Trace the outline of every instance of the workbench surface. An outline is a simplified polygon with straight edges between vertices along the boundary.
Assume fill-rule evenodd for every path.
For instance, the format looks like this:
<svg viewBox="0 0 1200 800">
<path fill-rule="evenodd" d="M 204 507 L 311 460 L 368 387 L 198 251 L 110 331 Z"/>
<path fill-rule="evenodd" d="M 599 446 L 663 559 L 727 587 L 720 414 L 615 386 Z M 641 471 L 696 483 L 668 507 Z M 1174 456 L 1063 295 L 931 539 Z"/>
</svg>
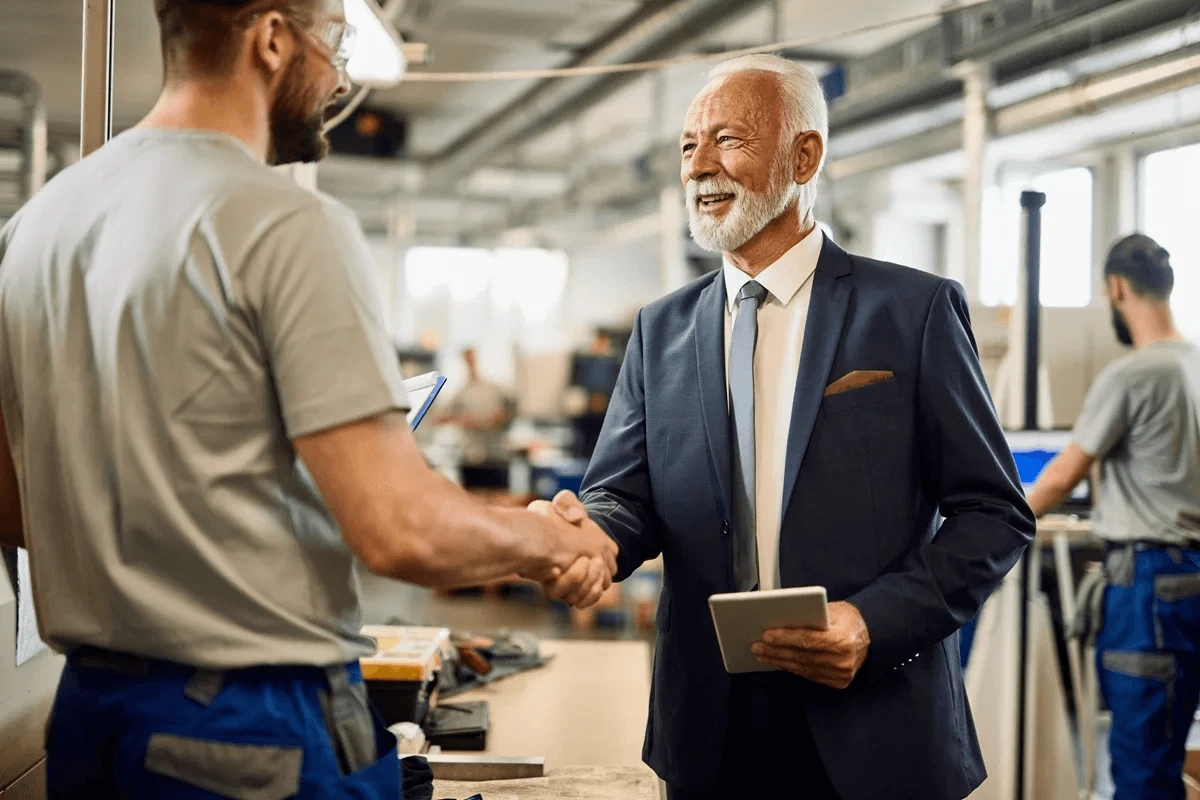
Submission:
<svg viewBox="0 0 1200 800">
<path fill-rule="evenodd" d="M 547 667 L 516 675 L 445 701 L 451 703 L 485 700 L 491 704 L 487 754 L 501 756 L 544 757 L 548 770 L 581 767 L 640 767 L 650 690 L 650 646 L 644 642 L 623 641 L 543 641 L 542 652 L 556 657 Z"/>
<path fill-rule="evenodd" d="M 434 797 L 462 800 L 481 793 L 485 800 L 659 800 L 658 780 L 647 768 L 615 767 L 577 767 L 551 770 L 545 778 L 524 780 L 471 783 L 449 782 L 437 782 Z"/>
</svg>

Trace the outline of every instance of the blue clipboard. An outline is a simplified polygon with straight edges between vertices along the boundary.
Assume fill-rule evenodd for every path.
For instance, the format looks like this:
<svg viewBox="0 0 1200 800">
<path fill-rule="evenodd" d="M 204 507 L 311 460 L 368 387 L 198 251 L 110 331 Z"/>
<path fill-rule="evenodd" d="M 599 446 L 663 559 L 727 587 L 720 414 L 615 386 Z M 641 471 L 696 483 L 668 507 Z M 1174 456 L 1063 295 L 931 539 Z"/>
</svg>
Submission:
<svg viewBox="0 0 1200 800">
<path fill-rule="evenodd" d="M 408 418 L 411 430 L 415 432 L 448 380 L 444 377 L 435 373 L 429 373 L 403 382 L 408 392 L 412 406 Z"/>
</svg>

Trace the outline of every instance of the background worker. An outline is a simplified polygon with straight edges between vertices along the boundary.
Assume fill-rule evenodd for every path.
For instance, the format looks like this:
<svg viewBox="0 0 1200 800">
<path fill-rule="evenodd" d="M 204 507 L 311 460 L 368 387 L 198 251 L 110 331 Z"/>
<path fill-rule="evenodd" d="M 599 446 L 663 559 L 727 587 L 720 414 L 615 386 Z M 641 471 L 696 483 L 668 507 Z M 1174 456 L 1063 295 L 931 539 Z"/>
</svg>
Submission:
<svg viewBox="0 0 1200 800">
<path fill-rule="evenodd" d="M 1200 348 L 1184 340 L 1176 328 L 1168 304 L 1175 280 L 1168 253 L 1148 236 L 1132 235 L 1115 244 L 1105 264 L 1105 275 L 1117 339 L 1135 351 L 1105 368 L 1091 388 L 1070 445 L 1045 469 L 1028 497 L 1031 507 L 1039 517 L 1059 505 L 1099 460 L 1101 479 L 1092 528 L 1106 543 L 1105 575 L 1108 581 L 1096 644 L 1101 693 L 1112 714 L 1110 744 L 1115 800 L 1182 800 L 1186 740 L 1200 696 Z"/>
<path fill-rule="evenodd" d="M 361 633 L 355 556 L 376 573 L 434 587 L 472 584 L 515 572 L 549 582 L 551 593 L 586 606 L 608 587 L 615 564 L 615 545 L 546 512 L 487 508 L 426 468 L 407 427 L 400 371 L 367 270 L 370 251 L 349 210 L 299 187 L 267 165 L 318 160 L 328 147 L 320 131 L 344 85 L 346 25 L 340 0 L 156 0 L 167 76 L 162 98 L 141 124 L 61 174 L 17 214 L 0 235 L 0 544 L 28 546 L 41 638 L 68 657 L 48 734 L 48 789 L 51 798 L 400 797 L 395 741 L 370 710 L 357 660 L 375 649 Z"/>
<path fill-rule="evenodd" d="M 473 348 L 466 348 L 461 355 L 467 371 L 467 381 L 444 407 L 437 420 L 442 424 L 453 425 L 461 429 L 463 437 L 463 461 L 461 469 L 461 483 L 468 488 L 507 488 L 509 479 L 508 470 L 509 453 L 507 448 L 506 433 L 514 414 L 513 399 L 500 386 L 484 377 L 479 370 L 477 354 Z"/>
</svg>

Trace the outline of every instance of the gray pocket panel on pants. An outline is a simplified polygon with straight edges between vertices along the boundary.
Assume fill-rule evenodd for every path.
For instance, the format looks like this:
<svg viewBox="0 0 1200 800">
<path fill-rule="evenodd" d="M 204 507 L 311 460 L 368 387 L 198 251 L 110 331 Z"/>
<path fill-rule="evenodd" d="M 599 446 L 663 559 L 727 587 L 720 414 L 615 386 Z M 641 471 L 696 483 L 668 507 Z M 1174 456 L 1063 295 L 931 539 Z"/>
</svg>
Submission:
<svg viewBox="0 0 1200 800">
<path fill-rule="evenodd" d="M 145 758 L 145 768 L 149 771 L 236 800 L 283 800 L 299 792 L 303 753 L 302 748 L 261 745 L 233 744 L 160 733 L 150 736 Z"/>
<path fill-rule="evenodd" d="M 1189 599 L 1200 597 L 1200 573 L 1183 573 L 1181 574 L 1164 574 L 1155 576 L 1154 580 L 1155 594 L 1158 599 L 1167 602 L 1177 602 Z"/>
<path fill-rule="evenodd" d="M 1174 654 L 1164 653 L 1149 653 L 1125 651 L 1104 651 L 1102 659 L 1102 664 L 1104 669 L 1131 677 L 1150 679 L 1166 683 L 1174 680 L 1176 672 L 1176 662 Z"/>
</svg>

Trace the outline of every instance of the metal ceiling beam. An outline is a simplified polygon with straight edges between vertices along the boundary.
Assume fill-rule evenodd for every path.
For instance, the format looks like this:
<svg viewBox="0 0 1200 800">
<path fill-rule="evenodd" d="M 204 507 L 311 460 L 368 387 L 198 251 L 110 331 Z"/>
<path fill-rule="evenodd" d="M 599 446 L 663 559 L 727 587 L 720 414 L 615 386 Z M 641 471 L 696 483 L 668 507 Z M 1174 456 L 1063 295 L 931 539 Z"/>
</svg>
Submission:
<svg viewBox="0 0 1200 800">
<path fill-rule="evenodd" d="M 991 111 L 992 135 L 997 139 L 1012 136 L 1066 121 L 1076 116 L 1094 114 L 1105 109 L 1126 105 L 1200 84 L 1200 47 L 1193 47 L 1134 67 L 1092 77 L 1063 88 Z M 882 146 L 832 160 L 827 166 L 826 173 L 835 179 L 891 167 L 959 150 L 962 145 L 961 124 L 942 124 L 935 128 L 886 143 Z"/>
<path fill-rule="evenodd" d="M 431 161 L 427 179 L 433 186 L 449 187 L 504 148 L 544 132 L 570 116 L 599 102 L 623 86 L 640 77 L 641 73 L 617 74 L 574 78 L 541 80 L 513 102 L 487 117 Z M 615 31 L 573 60 L 568 66 L 609 65 L 669 56 L 714 27 L 756 8 L 763 0 L 656 0 L 645 6 Z"/>
</svg>

